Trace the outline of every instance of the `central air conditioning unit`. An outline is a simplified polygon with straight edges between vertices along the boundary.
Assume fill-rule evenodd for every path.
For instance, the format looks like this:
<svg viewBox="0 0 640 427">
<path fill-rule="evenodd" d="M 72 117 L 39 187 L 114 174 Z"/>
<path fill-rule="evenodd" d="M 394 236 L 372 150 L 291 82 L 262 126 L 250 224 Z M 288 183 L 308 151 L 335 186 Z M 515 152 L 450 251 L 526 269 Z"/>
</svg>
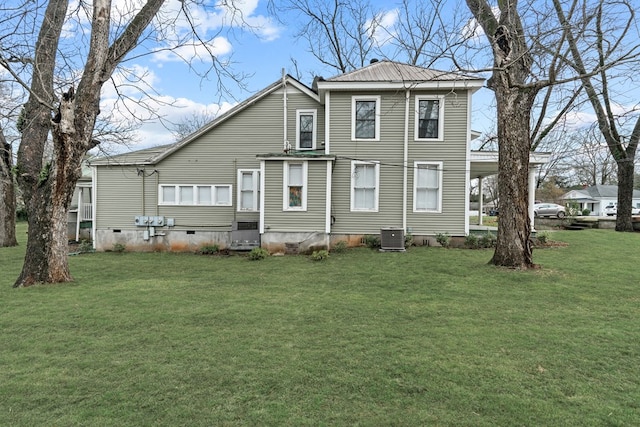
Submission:
<svg viewBox="0 0 640 427">
<path fill-rule="evenodd" d="M 386 228 L 381 228 L 380 237 L 381 251 L 400 251 L 405 252 L 405 247 L 404 230 L 401 228 L 393 228 L 390 227 Z"/>
</svg>

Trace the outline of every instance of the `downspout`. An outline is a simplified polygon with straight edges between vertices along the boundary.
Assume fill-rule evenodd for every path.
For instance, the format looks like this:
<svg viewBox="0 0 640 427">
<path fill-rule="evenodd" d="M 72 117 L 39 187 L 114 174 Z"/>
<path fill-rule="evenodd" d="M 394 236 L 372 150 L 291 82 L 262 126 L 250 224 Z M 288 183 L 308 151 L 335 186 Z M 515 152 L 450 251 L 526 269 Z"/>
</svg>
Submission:
<svg viewBox="0 0 640 427">
<path fill-rule="evenodd" d="M 471 125 L 472 103 L 472 91 L 467 89 L 466 134 L 466 150 L 465 173 L 465 188 L 464 211 L 464 236 L 469 235 L 470 231 L 469 223 L 470 185 L 470 181 L 471 177 L 470 173 L 471 165 Z"/>
<path fill-rule="evenodd" d="M 142 215 L 144 215 L 146 214 L 145 207 L 145 177 L 146 173 L 143 169 L 142 174 Z"/>
<path fill-rule="evenodd" d="M 408 189 L 408 151 L 409 131 L 410 91 L 408 88 L 405 93 L 405 118 L 404 141 L 403 166 L 403 197 L 402 220 L 402 227 L 405 232 L 408 232 L 407 227 L 407 207 L 408 197 L 407 193 Z"/>
<path fill-rule="evenodd" d="M 97 223 L 96 219 L 97 215 L 96 216 L 97 208 L 97 167 L 92 165 L 92 188 L 91 192 L 92 204 L 92 246 L 95 251 L 97 249 L 96 244 L 96 223 Z"/>
<path fill-rule="evenodd" d="M 288 112 L 287 103 L 287 95 L 286 76 L 284 68 L 282 70 L 283 99 L 283 151 L 288 153 L 290 146 L 288 139 L 287 124 L 288 126 L 287 119 Z"/>
</svg>

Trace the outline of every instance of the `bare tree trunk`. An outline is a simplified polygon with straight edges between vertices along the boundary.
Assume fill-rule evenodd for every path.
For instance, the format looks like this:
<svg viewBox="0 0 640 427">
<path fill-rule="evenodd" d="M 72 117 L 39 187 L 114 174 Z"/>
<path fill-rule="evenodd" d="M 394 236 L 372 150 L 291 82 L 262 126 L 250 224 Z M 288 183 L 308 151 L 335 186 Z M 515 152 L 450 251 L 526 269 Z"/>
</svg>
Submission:
<svg viewBox="0 0 640 427">
<path fill-rule="evenodd" d="M 498 184 L 499 204 L 498 231 L 496 247 L 491 263 L 501 266 L 526 269 L 533 266 L 532 253 L 532 248 L 530 240 L 530 220 L 528 210 L 528 182 L 529 158 L 531 143 L 529 130 L 530 122 L 530 112 L 535 96 L 529 92 L 525 92 L 494 81 L 498 112 L 499 166 L 499 177 Z"/>
<path fill-rule="evenodd" d="M 528 184 L 529 156 L 531 148 L 531 109 L 540 86 L 526 83 L 531 75 L 532 58 L 528 48 L 517 6 L 517 0 L 509 2 L 498 2 L 500 9 L 499 19 L 496 18 L 494 11 L 487 0 L 466 0 L 469 9 L 482 27 L 493 52 L 494 66 L 492 77 L 488 80 L 488 87 L 494 91 L 496 99 L 497 109 L 499 160 L 498 190 L 499 194 L 499 222 L 496 248 L 491 263 L 500 266 L 525 269 L 535 267 L 532 260 L 532 249 L 530 241 L 530 221 L 528 213 Z"/>
<path fill-rule="evenodd" d="M 634 163 L 626 158 L 622 161 L 617 161 L 618 169 L 617 176 L 618 176 L 617 213 L 615 231 L 631 232 L 634 231 L 631 215 L 633 194 L 634 176 Z"/>
<path fill-rule="evenodd" d="M 6 142 L 3 131 L 0 127 L 0 247 L 6 247 L 17 246 L 17 242 L 15 229 L 16 221 L 16 204 L 15 183 L 12 170 L 13 166 L 12 153 L 11 145 Z"/>
<path fill-rule="evenodd" d="M 25 108 L 26 126 L 22 133 L 22 141 L 18 153 L 18 182 L 23 191 L 29 219 L 29 228 L 26 254 L 22 272 L 13 287 L 28 286 L 37 283 L 51 283 L 72 281 L 68 263 L 67 215 L 77 180 L 81 174 L 81 164 L 86 153 L 99 143 L 93 139 L 93 132 L 99 109 L 100 93 L 102 86 L 110 77 L 119 63 L 137 44 L 138 39 L 162 6 L 165 0 L 148 0 L 116 39 L 109 46 L 111 0 L 94 0 L 90 45 L 84 69 L 77 91 L 72 87 L 64 94 L 58 104 L 57 113 L 54 117 L 53 74 L 57 64 L 55 56 L 68 5 L 68 0 L 51 0 L 47 7 L 36 45 L 36 52 L 29 100 Z M 44 147 L 50 131 L 53 143 L 53 157 L 49 161 L 44 158 Z"/>
</svg>

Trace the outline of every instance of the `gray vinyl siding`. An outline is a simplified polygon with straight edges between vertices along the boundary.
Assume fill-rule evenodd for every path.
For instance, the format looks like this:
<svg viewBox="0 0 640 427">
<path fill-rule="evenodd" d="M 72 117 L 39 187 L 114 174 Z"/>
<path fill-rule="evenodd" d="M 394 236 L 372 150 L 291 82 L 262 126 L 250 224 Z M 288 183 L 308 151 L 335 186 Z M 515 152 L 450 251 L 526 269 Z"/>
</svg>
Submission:
<svg viewBox="0 0 640 427">
<path fill-rule="evenodd" d="M 468 99 L 466 90 L 455 93 L 450 92 L 432 93 L 413 93 L 410 102 L 409 133 L 409 153 L 408 166 L 410 167 L 408 175 L 407 226 L 415 234 L 431 234 L 448 232 L 455 235 L 464 234 L 466 219 L 465 215 L 467 134 L 467 107 Z M 442 204 L 441 213 L 419 212 L 413 213 L 413 194 L 414 176 L 413 169 L 414 161 L 443 162 L 442 187 Z M 431 94 L 444 95 L 444 141 L 415 141 L 415 116 L 414 112 L 416 95 L 433 95 Z"/>
<path fill-rule="evenodd" d="M 123 167 L 106 166 L 97 168 L 97 177 L 96 206 L 94 206 L 95 226 L 99 229 L 122 229 L 135 228 L 135 215 L 142 215 L 143 209 L 143 194 L 142 179 L 138 174 L 135 167 Z"/>
<path fill-rule="evenodd" d="M 239 169 L 260 170 L 260 162 L 256 156 L 260 154 L 282 152 L 284 139 L 283 92 L 278 90 L 258 100 L 154 165 L 139 168 L 145 171 L 144 214 L 142 210 L 142 178 L 136 173 L 136 168 L 118 167 L 103 178 L 102 171 L 108 167 L 99 167 L 98 189 L 99 203 L 103 197 L 110 203 L 120 198 L 127 201 L 118 204 L 119 208 L 100 206 L 98 228 L 111 228 L 132 226 L 134 215 L 158 215 L 175 219 L 175 229 L 210 229 L 216 231 L 229 231 L 234 220 L 259 220 L 259 212 L 237 212 L 237 174 Z M 179 206 L 159 205 L 158 185 L 232 185 L 232 206 Z M 290 136 L 295 138 L 296 109 L 318 109 L 318 119 L 324 114 L 317 102 L 290 85 L 288 89 L 288 125 Z M 318 131 L 323 130 L 324 125 L 318 124 Z"/>
<path fill-rule="evenodd" d="M 331 94 L 330 107 L 331 111 L 330 121 L 331 127 L 330 144 L 331 154 L 338 156 L 333 175 L 332 200 L 332 213 L 335 218 L 335 223 L 332 230 L 337 233 L 376 233 L 383 227 L 398 227 L 402 225 L 402 201 L 404 125 L 405 106 L 404 93 L 392 92 L 381 92 L 380 117 L 380 141 L 351 141 L 351 102 L 353 93 L 344 93 L 336 92 Z M 352 159 L 368 161 L 380 161 L 379 202 L 378 212 L 351 212 L 351 167 Z M 363 93 L 358 95 L 377 95 L 380 93 Z"/>
<path fill-rule="evenodd" d="M 297 110 L 316 110 L 316 149 L 319 150 L 323 148 L 324 136 L 324 107 L 310 99 L 308 96 L 299 92 L 293 92 L 288 87 L 287 98 L 287 138 L 294 149 L 296 147 L 297 129 Z"/>
<path fill-rule="evenodd" d="M 383 92 L 381 98 L 380 141 L 351 141 L 351 106 L 352 92 L 331 92 L 330 119 L 331 129 L 330 142 L 331 154 L 338 156 L 333 177 L 332 200 L 332 212 L 336 220 L 331 230 L 336 233 L 378 233 L 381 227 L 402 227 L 403 165 L 405 127 L 405 92 Z M 457 234 L 465 233 L 465 212 L 467 132 L 467 95 L 464 90 L 455 94 L 448 92 L 412 92 L 409 102 L 409 115 L 407 187 L 407 227 L 414 233 L 432 234 L 446 231 Z M 443 162 L 442 213 L 413 213 L 413 166 L 415 161 Z M 351 159 L 380 161 L 379 212 L 350 212 L 351 175 Z M 439 95 L 445 95 L 444 120 L 444 141 L 414 141 L 415 95 Z M 376 95 L 376 93 L 358 93 L 357 95 Z"/>
<path fill-rule="evenodd" d="M 307 211 L 284 211 L 283 206 L 283 161 L 279 160 L 265 161 L 266 178 L 265 183 L 265 225 L 269 231 L 286 232 L 325 232 L 326 206 L 326 161 L 319 160 L 313 161 L 308 161 L 307 190 Z"/>
</svg>

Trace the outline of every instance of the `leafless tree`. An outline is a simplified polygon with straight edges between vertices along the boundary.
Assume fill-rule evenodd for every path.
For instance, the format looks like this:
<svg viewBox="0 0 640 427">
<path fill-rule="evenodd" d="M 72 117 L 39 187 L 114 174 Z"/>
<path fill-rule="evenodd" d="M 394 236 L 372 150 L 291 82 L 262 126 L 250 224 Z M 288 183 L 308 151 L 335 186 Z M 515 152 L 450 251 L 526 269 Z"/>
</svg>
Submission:
<svg viewBox="0 0 640 427">
<path fill-rule="evenodd" d="M 0 22 L 0 31 L 3 48 L 0 54 L 0 66 L 29 91 L 29 97 L 24 107 L 24 120 L 16 167 L 18 184 L 22 191 L 29 222 L 27 247 L 23 269 L 14 286 L 27 286 L 37 283 L 65 282 L 72 280 L 67 259 L 67 213 L 85 154 L 100 143 L 95 134 L 96 118 L 100 112 L 101 90 L 122 62 L 133 54 L 144 54 L 159 48 L 158 41 L 171 37 L 177 21 L 182 18 L 191 25 L 190 37 L 182 33 L 165 49 L 174 49 L 188 43 L 203 46 L 210 54 L 204 74 L 225 75 L 235 78 L 225 64 L 220 62 L 210 49 L 209 39 L 203 39 L 195 30 L 196 22 L 189 7 L 204 7 L 204 3 L 195 1 L 180 2 L 179 9 L 172 9 L 165 0 L 149 0 L 140 5 L 133 2 L 121 3 L 117 9 L 110 0 L 74 3 L 74 10 L 68 0 L 50 0 L 44 9 L 41 3 L 28 1 L 7 12 L 7 18 Z M 233 15 L 233 2 L 223 2 L 234 20 L 242 18 Z M 53 147 L 51 158 L 46 155 L 45 146 L 50 137 Z M 73 43 L 66 41 L 72 32 Z M 32 46 L 33 34 L 38 35 Z"/>
<path fill-rule="evenodd" d="M 215 114 L 210 113 L 206 111 L 204 111 L 197 113 L 193 113 L 189 116 L 185 116 L 181 122 L 179 122 L 172 126 L 172 133 L 177 141 L 181 140 L 204 126 L 210 122 L 215 118 Z"/>
<path fill-rule="evenodd" d="M 16 197 L 13 173 L 13 152 L 11 144 L 7 142 L 5 135 L 4 129 L 0 124 L 0 247 L 5 247 L 16 246 L 17 242 L 15 229 L 16 217 Z"/>
<path fill-rule="evenodd" d="M 484 36 L 490 45 L 493 59 L 492 74 L 487 85 L 496 93 L 500 180 L 499 184 L 500 202 L 500 217 L 497 246 L 492 261 L 496 265 L 520 268 L 534 268 L 529 237 L 530 229 L 527 207 L 528 194 L 527 177 L 529 152 L 538 140 L 531 137 L 543 136 L 544 132 L 532 132 L 530 125 L 535 100 L 542 90 L 551 85 L 572 84 L 575 80 L 580 84 L 578 88 L 592 98 L 591 81 L 595 76 L 605 80 L 607 70 L 636 58 L 635 47 L 625 48 L 620 44 L 635 18 L 622 23 L 623 30 L 614 28 L 619 15 L 619 5 L 626 1 L 608 3 L 604 0 L 573 0 L 563 3 L 559 0 L 554 0 L 552 8 L 543 2 L 527 2 L 520 8 L 518 1 L 502 2 L 495 9 L 487 0 L 466 0 L 467 5 L 481 28 Z M 574 51 L 584 52 L 597 45 L 598 34 L 602 36 L 606 33 L 611 37 L 606 44 L 607 50 L 592 67 L 579 69 Z M 598 12 L 609 19 L 609 33 L 599 30 Z M 566 12 L 573 20 L 573 26 L 562 18 Z M 577 73 L 569 73 L 568 68 L 573 68 Z"/>
<path fill-rule="evenodd" d="M 577 185 L 590 186 L 601 184 L 602 185 L 616 184 L 617 169 L 615 160 L 613 159 L 605 141 L 596 126 L 591 128 L 578 130 L 569 136 L 574 142 L 574 149 L 567 157 L 565 163 L 565 167 L 572 172 L 571 180 Z"/>
<path fill-rule="evenodd" d="M 17 120 L 19 113 L 19 97 L 11 93 L 10 86 L 4 82 L 0 82 L 0 195 L 0 247 L 9 247 L 18 245 L 15 231 L 16 219 L 16 209 L 17 199 L 14 175 L 14 158 L 15 156 L 13 143 L 16 138 L 16 133 L 15 126 L 12 126 Z"/>
<path fill-rule="evenodd" d="M 363 66 L 371 59 L 371 55 L 379 52 L 374 39 L 374 35 L 380 26 L 381 13 L 374 9 L 367 0 L 335 0 L 331 1 L 319 0 L 287 0 L 280 2 L 270 1 L 270 7 L 274 10 L 274 15 L 278 15 L 277 11 L 284 10 L 299 19 L 302 23 L 296 35 L 308 43 L 308 50 L 320 63 L 343 73 Z"/>
<path fill-rule="evenodd" d="M 565 59 L 578 74 L 597 119 L 598 127 L 617 165 L 618 203 L 616 226 L 616 231 L 633 231 L 631 212 L 633 195 L 634 165 L 635 157 L 640 137 L 640 115 L 637 106 L 620 112 L 616 111 L 615 98 L 623 95 L 614 93 L 612 84 L 617 72 L 624 72 L 625 86 L 629 87 L 638 85 L 637 68 L 640 63 L 640 34 L 634 8 L 631 1 L 623 0 L 616 1 L 600 0 L 591 2 L 574 0 L 567 2 L 568 6 L 559 0 L 553 0 L 553 4 L 562 28 L 566 29 L 566 38 L 570 53 Z M 590 16 L 593 24 L 590 32 L 584 31 L 584 15 Z M 588 34 L 582 40 L 575 36 L 576 32 Z M 620 120 L 626 120 L 626 128 L 620 124 Z"/>
</svg>

